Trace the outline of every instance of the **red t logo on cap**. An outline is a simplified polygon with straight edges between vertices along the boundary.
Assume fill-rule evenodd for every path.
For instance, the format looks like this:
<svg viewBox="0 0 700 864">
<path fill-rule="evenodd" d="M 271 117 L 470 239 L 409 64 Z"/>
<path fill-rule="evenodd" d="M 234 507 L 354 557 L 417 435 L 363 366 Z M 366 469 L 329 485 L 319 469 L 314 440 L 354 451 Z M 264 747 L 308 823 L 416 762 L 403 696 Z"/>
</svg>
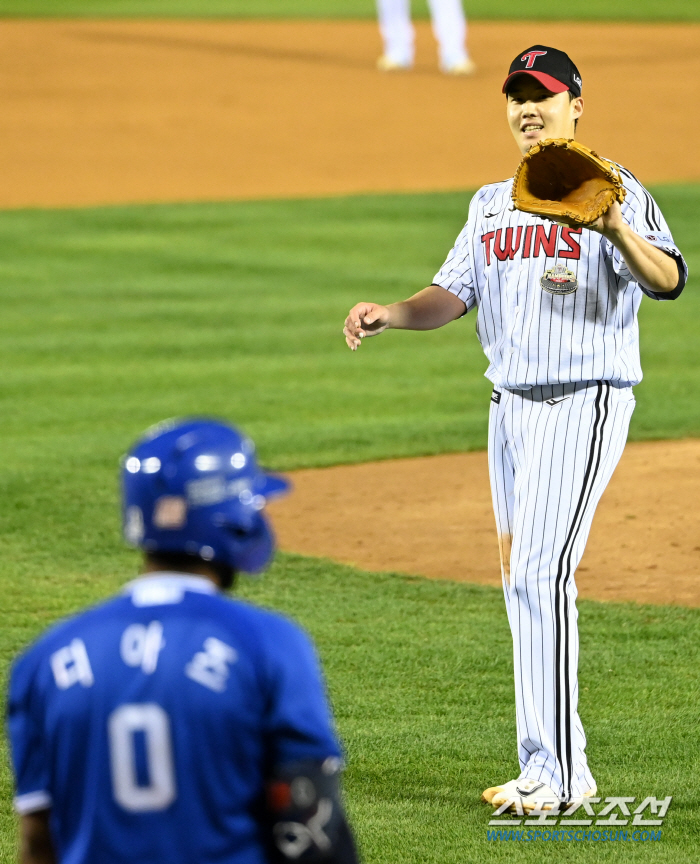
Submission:
<svg viewBox="0 0 700 864">
<path fill-rule="evenodd" d="M 534 50 L 525 54 L 521 57 L 521 61 L 526 61 L 527 59 L 526 69 L 530 69 L 532 68 L 537 57 L 546 55 L 547 51 L 538 51 Z"/>
</svg>

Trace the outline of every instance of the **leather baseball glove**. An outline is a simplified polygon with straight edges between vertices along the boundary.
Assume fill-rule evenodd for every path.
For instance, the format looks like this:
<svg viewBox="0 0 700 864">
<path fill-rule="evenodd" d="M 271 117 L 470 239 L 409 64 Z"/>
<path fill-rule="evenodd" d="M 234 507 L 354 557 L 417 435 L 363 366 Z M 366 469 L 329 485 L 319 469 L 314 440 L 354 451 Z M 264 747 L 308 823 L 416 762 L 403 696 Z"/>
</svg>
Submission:
<svg viewBox="0 0 700 864">
<path fill-rule="evenodd" d="M 590 225 L 606 212 L 616 200 L 622 203 L 626 193 L 621 180 L 619 170 L 611 163 L 602 159 L 593 151 L 571 139 L 547 139 L 533 146 L 524 156 L 515 174 L 512 195 L 515 209 L 543 216 L 553 220 L 566 219 L 581 225 Z"/>
</svg>

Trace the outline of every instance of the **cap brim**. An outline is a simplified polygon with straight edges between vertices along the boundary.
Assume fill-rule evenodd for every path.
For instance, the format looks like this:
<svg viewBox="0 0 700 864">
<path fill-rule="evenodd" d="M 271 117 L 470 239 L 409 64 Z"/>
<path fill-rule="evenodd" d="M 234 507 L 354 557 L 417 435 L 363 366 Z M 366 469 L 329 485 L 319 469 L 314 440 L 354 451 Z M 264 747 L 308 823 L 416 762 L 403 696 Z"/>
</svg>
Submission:
<svg viewBox="0 0 700 864">
<path fill-rule="evenodd" d="M 570 89 L 568 86 L 555 78 L 545 73 L 535 71 L 523 70 L 517 70 L 509 75 L 505 81 L 502 89 L 502 93 L 506 93 L 508 85 L 516 77 L 522 75 L 532 76 L 537 80 L 552 93 L 558 93 L 565 92 Z"/>
</svg>

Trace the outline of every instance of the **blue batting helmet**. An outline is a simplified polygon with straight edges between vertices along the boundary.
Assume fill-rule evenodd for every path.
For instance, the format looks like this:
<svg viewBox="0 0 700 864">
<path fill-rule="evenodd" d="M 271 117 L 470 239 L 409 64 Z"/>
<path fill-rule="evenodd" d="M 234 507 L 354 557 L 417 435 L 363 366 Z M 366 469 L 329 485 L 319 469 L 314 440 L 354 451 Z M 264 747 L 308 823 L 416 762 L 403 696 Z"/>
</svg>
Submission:
<svg viewBox="0 0 700 864">
<path fill-rule="evenodd" d="M 129 544 L 151 552 L 182 552 L 209 561 L 223 562 L 237 571 L 255 573 L 264 569 L 274 553 L 274 536 L 263 511 L 267 498 L 287 491 L 289 484 L 284 478 L 267 473 L 258 466 L 253 442 L 231 426 L 217 420 L 190 418 L 164 422 L 150 429 L 131 449 L 124 459 L 122 468 L 124 537 Z"/>
</svg>

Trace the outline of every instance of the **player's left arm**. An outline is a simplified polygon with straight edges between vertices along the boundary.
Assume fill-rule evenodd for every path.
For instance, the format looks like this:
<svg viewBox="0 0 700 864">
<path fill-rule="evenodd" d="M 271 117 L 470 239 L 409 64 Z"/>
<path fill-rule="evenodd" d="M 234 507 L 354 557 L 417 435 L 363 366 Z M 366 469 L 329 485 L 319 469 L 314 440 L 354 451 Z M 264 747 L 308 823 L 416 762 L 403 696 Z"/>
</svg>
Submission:
<svg viewBox="0 0 700 864">
<path fill-rule="evenodd" d="M 57 860 L 55 852 L 49 824 L 50 810 L 37 811 L 20 816 L 20 864 L 56 864 Z"/>
<path fill-rule="evenodd" d="M 680 278 L 679 269 L 675 257 L 651 244 L 641 236 L 624 220 L 621 207 L 618 202 L 614 202 L 610 209 L 592 225 L 587 227 L 603 235 L 621 254 L 631 274 L 635 280 L 653 293 L 671 293 L 678 287 Z"/>
</svg>

